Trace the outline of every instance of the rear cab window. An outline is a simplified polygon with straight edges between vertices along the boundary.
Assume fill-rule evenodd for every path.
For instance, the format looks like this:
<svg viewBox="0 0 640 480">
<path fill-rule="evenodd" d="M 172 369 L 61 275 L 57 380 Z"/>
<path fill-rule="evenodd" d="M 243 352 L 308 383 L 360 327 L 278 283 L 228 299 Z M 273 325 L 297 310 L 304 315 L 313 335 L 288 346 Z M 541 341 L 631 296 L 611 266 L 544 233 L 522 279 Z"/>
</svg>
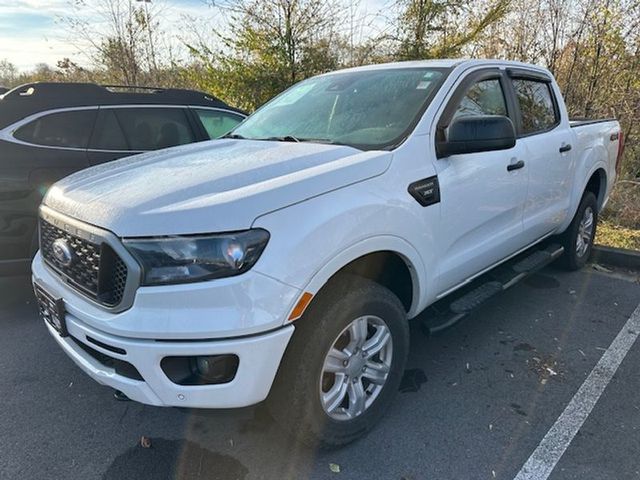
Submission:
<svg viewBox="0 0 640 480">
<path fill-rule="evenodd" d="M 551 90 L 551 84 L 547 82 L 523 78 L 513 78 L 512 83 L 521 118 L 521 134 L 526 135 L 530 135 L 544 132 L 550 130 L 559 124 L 560 120 L 554 96 Z"/>
<path fill-rule="evenodd" d="M 202 124 L 206 132 L 210 139 L 215 139 L 223 136 L 244 120 L 244 116 L 232 112 L 212 109 L 193 108 L 193 110 Z"/>
<path fill-rule="evenodd" d="M 13 135 L 17 139 L 32 144 L 46 146 L 86 149 L 96 117 L 97 109 L 86 109 L 52 113 L 40 117 L 17 129 Z"/>
</svg>

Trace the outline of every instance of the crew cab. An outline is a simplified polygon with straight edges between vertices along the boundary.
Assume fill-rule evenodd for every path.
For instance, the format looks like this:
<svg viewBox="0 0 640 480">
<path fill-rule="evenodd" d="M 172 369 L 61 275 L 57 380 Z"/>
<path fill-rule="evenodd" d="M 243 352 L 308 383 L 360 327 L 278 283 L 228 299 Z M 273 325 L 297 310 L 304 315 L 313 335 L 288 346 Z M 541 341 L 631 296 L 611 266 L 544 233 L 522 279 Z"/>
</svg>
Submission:
<svg viewBox="0 0 640 480">
<path fill-rule="evenodd" d="M 339 71 L 304 80 L 267 103 L 222 139 L 143 154 L 85 170 L 60 181 L 49 190 L 40 209 L 40 250 L 32 264 L 34 286 L 46 327 L 60 347 L 94 380 L 149 405 L 200 408 L 244 407 L 267 399 L 274 416 L 305 440 L 336 446 L 353 440 L 371 428 L 389 406 L 399 386 L 409 347 L 408 321 L 510 259 L 553 237 L 568 269 L 581 268 L 590 256 L 597 220 L 614 183 L 622 145 L 620 126 L 614 119 L 571 124 L 558 85 L 546 69 L 521 63 L 487 60 L 446 60 L 382 64 Z"/>
<path fill-rule="evenodd" d="M 38 208 L 48 187 L 56 181 L 78 170 L 138 153 L 215 138 L 228 132 L 245 118 L 246 114 L 207 94 L 191 90 L 138 87 L 107 86 L 88 83 L 56 83 L 36 82 L 18 86 L 0 97 L 0 275 L 26 273 L 38 246 L 37 228 Z"/>
</svg>

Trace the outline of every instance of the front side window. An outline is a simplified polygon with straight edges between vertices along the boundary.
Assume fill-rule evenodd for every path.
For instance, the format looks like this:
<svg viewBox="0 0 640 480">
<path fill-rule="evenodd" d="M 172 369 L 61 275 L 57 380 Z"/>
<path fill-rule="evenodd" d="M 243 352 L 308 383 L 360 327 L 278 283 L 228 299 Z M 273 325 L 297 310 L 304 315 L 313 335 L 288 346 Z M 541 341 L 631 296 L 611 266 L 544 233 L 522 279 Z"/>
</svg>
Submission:
<svg viewBox="0 0 640 480">
<path fill-rule="evenodd" d="M 232 132 L 235 136 L 252 139 L 295 139 L 303 141 L 348 145 L 363 149 L 377 149 L 392 148 L 408 135 L 446 76 L 447 69 L 430 68 L 424 67 L 344 72 L 315 77 L 298 83 L 268 103 L 248 118 Z"/>
<path fill-rule="evenodd" d="M 215 139 L 220 137 L 232 130 L 235 127 L 243 120 L 243 117 L 237 114 L 218 110 L 200 109 L 194 109 L 198 117 L 206 131 L 210 139 Z"/>
<path fill-rule="evenodd" d="M 194 142 L 195 138 L 191 129 L 184 109 L 178 108 L 127 107 L 113 109 L 117 122 L 123 133 L 131 151 L 144 151 L 160 149 Z"/>
<path fill-rule="evenodd" d="M 82 110 L 59 112 L 45 115 L 19 128 L 14 134 L 15 138 L 22 141 L 38 145 L 57 147 L 78 148 L 86 148 L 88 143 L 95 119 L 97 110 L 92 109 L 90 110 Z"/>
<path fill-rule="evenodd" d="M 460 102 L 453 115 L 453 119 L 468 116 L 496 115 L 507 116 L 507 111 L 505 97 L 499 79 L 489 79 L 479 81 L 472 85 L 468 90 Z"/>
<path fill-rule="evenodd" d="M 522 133 L 526 134 L 530 134 L 547 130 L 551 128 L 558 123 L 558 119 L 549 83 L 525 79 L 514 79 L 512 81 L 521 113 L 522 125 Z"/>
</svg>

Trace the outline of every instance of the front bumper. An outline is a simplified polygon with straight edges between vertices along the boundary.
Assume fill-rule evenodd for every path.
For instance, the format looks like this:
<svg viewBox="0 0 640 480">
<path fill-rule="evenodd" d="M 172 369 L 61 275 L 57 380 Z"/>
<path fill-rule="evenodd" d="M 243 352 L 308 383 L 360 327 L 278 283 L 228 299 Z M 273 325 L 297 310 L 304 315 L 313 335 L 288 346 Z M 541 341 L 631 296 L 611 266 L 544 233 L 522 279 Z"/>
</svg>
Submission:
<svg viewBox="0 0 640 480">
<path fill-rule="evenodd" d="M 99 383 L 121 391 L 131 399 L 146 404 L 160 406 L 179 406 L 197 408 L 232 408 L 248 406 L 264 400 L 269 392 L 285 349 L 294 329 L 292 324 L 265 334 L 235 339 L 204 341 L 174 342 L 125 339 L 102 333 L 85 325 L 72 315 L 67 314 L 66 322 L 70 337 L 62 337 L 51 327 L 45 323 L 52 336 L 68 355 L 82 370 Z M 216 354 L 236 354 L 240 359 L 236 375 L 231 382 L 217 385 L 182 386 L 171 382 L 160 367 L 161 360 L 168 356 L 218 355 Z M 103 364 L 75 343 L 80 342 L 106 356 L 130 363 L 137 369 L 143 380 L 136 380 L 116 373 L 115 369 Z M 87 336 L 111 348 L 106 349 L 95 343 L 87 341 Z M 114 353 L 115 349 L 124 350 L 125 354 Z"/>
<path fill-rule="evenodd" d="M 183 285 L 138 288 L 132 308 L 120 313 L 105 312 L 63 282 L 48 269 L 38 252 L 32 264 L 33 281 L 54 297 L 64 299 L 66 325 L 70 336 L 62 337 L 45 322 L 53 337 L 78 366 L 96 381 L 122 391 L 131 399 L 150 405 L 204 408 L 230 408 L 247 406 L 265 400 L 294 327 L 283 321 L 300 291 L 271 278 L 254 272 L 227 279 Z M 239 359 L 238 369 L 232 382 L 212 385 L 179 385 L 171 381 L 159 365 L 164 357 L 183 357 L 236 354 Z M 136 378 L 121 374 L 108 358 L 131 364 L 139 374 Z"/>
</svg>

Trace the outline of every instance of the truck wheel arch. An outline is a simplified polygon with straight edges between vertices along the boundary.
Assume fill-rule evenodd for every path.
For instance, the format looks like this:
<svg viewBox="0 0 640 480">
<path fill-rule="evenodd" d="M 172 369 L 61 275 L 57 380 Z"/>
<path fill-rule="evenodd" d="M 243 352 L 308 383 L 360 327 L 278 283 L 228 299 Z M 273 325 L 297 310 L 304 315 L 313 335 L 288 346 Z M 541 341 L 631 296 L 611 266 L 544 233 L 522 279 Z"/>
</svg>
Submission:
<svg viewBox="0 0 640 480">
<path fill-rule="evenodd" d="M 598 211 L 602 210 L 609 188 L 608 183 L 608 179 L 604 162 L 599 161 L 592 168 L 586 176 L 585 174 L 583 181 L 577 181 L 574 186 L 570 204 L 567 216 L 565 220 L 557 232 L 562 233 L 568 228 L 576 213 L 579 206 L 580 202 L 586 191 L 592 191 L 596 197 L 598 206 Z"/>
<path fill-rule="evenodd" d="M 600 166 L 591 174 L 587 183 L 583 190 L 581 197 L 588 191 L 592 192 L 596 197 L 598 204 L 598 210 L 601 211 L 603 207 L 605 196 L 607 189 L 607 175 L 605 170 Z"/>
<path fill-rule="evenodd" d="M 412 245 L 398 237 L 392 236 L 381 236 L 369 238 L 341 251 L 315 273 L 304 289 L 305 292 L 310 292 L 315 295 L 335 277 L 343 273 L 361 276 L 375 281 L 386 287 L 399 297 L 407 312 L 409 319 L 421 311 L 421 305 L 424 301 L 425 286 L 427 281 L 423 262 L 418 253 Z"/>
</svg>

